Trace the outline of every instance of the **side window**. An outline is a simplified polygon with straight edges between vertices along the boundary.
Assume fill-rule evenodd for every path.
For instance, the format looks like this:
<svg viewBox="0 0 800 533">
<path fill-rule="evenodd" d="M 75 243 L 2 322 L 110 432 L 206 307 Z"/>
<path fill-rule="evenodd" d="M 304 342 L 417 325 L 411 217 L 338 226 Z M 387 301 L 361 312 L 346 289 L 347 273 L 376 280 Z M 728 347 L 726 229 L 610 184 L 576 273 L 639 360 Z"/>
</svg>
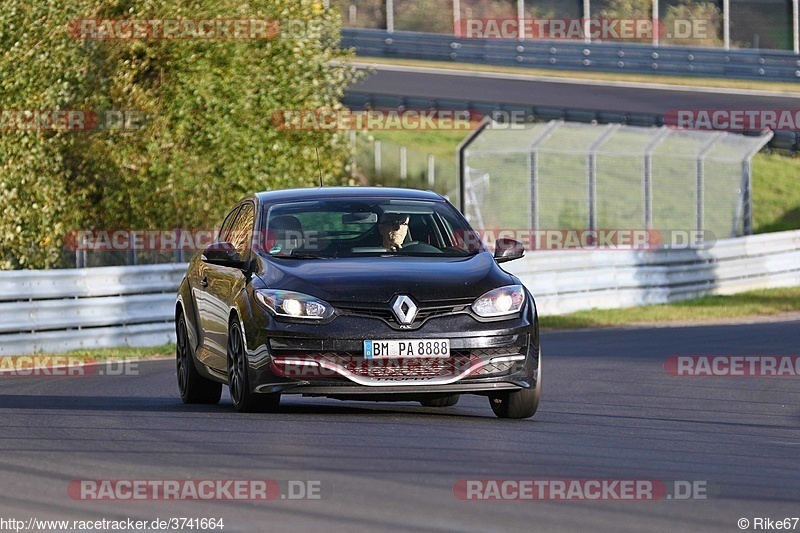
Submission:
<svg viewBox="0 0 800 533">
<path fill-rule="evenodd" d="M 229 237 L 231 228 L 236 217 L 236 215 L 240 208 L 240 206 L 237 206 L 228 213 L 225 218 L 220 229 L 217 239 L 217 242 L 230 242 Z"/>
<path fill-rule="evenodd" d="M 242 206 L 231 228 L 228 241 L 232 244 L 242 259 L 246 258 L 251 243 L 255 216 L 253 204 L 247 203 Z"/>
</svg>

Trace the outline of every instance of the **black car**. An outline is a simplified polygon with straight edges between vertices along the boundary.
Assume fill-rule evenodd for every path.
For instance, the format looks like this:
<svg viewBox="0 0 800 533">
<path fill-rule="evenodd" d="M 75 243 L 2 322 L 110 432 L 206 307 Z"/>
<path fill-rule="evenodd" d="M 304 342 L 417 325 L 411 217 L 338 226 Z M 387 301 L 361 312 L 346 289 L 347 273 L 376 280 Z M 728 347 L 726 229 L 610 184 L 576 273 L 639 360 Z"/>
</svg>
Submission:
<svg viewBox="0 0 800 533">
<path fill-rule="evenodd" d="M 348 187 L 263 192 L 242 200 L 226 215 L 215 243 L 193 257 L 179 290 L 176 307 L 177 373 L 180 395 L 185 403 L 218 403 L 226 383 L 237 411 L 270 411 L 278 406 L 282 393 L 352 400 L 387 401 L 417 401 L 428 407 L 452 407 L 464 393 L 486 396 L 496 416 L 507 418 L 528 418 L 537 411 L 541 388 L 541 359 L 535 301 L 520 281 L 497 265 L 523 256 L 523 245 L 510 239 L 499 239 L 492 255 L 453 204 L 435 193 L 403 189 Z"/>
</svg>

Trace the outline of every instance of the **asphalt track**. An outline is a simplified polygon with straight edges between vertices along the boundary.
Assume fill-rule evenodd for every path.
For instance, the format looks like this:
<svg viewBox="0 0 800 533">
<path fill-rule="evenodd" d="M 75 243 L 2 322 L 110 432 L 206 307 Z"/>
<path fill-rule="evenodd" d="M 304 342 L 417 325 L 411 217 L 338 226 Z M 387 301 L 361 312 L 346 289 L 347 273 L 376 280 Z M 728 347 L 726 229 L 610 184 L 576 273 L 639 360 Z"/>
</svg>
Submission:
<svg viewBox="0 0 800 533">
<path fill-rule="evenodd" d="M 797 378 L 691 378 L 668 376 L 662 365 L 670 355 L 800 355 L 800 321 L 749 325 L 654 329 L 627 329 L 544 333 L 544 401 L 534 419 L 515 421 L 495 419 L 485 399 L 465 396 L 457 406 L 440 410 L 411 404 L 382 404 L 286 397 L 278 413 L 244 415 L 235 413 L 226 394 L 218 407 L 185 406 L 178 399 L 172 361 L 144 361 L 120 376 L 62 377 L 0 377 L 0 518 L 102 519 L 192 517 L 224 518 L 225 531 L 658 531 L 738 531 L 737 519 L 800 517 L 800 433 L 800 391 Z M 86 501 L 69 497 L 71 479 L 265 479 L 321 482 L 320 500 L 226 501 Z M 559 480 L 583 479 L 681 481 L 706 482 L 707 499 L 644 501 L 464 501 L 454 497 L 453 485 L 464 479 L 535 479 Z"/>
<path fill-rule="evenodd" d="M 497 102 L 505 104 L 573 109 L 601 110 L 611 112 L 662 115 L 675 110 L 792 110 L 800 108 L 800 94 L 770 93 L 754 91 L 698 88 L 574 80 L 468 72 L 450 72 L 446 70 L 379 65 L 372 65 L 373 71 L 367 79 L 352 87 L 351 92 L 420 98 L 469 100 L 479 102 Z"/>
</svg>

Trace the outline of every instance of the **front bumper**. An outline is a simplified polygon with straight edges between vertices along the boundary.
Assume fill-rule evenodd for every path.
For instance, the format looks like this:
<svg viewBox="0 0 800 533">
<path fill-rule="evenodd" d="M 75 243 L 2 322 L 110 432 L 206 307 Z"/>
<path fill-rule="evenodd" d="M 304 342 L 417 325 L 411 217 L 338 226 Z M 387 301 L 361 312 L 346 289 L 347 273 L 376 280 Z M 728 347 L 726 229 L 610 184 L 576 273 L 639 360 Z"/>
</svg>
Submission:
<svg viewBox="0 0 800 533">
<path fill-rule="evenodd" d="M 399 331 L 374 318 L 346 316 L 338 318 L 326 325 L 287 323 L 268 318 L 268 327 L 255 328 L 248 340 L 250 379 L 254 393 L 288 393 L 335 397 L 399 399 L 427 394 L 458 393 L 490 394 L 497 391 L 534 387 L 536 383 L 539 357 L 537 324 L 525 314 L 510 320 L 483 322 L 466 313 L 428 320 L 424 326 L 413 331 Z M 449 338 L 451 352 L 449 358 L 416 358 L 369 360 L 363 357 L 363 340 Z"/>
</svg>

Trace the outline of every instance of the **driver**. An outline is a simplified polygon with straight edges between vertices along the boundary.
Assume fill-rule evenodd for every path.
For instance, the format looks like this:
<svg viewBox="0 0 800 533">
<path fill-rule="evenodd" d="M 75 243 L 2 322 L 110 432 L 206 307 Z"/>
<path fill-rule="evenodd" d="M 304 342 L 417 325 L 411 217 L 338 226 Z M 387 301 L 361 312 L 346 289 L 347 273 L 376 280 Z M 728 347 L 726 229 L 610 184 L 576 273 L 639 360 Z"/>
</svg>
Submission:
<svg viewBox="0 0 800 533">
<path fill-rule="evenodd" d="M 384 213 L 379 223 L 379 229 L 382 239 L 382 246 L 389 251 L 397 251 L 401 249 L 408 232 L 409 215 L 393 213 Z"/>
</svg>

